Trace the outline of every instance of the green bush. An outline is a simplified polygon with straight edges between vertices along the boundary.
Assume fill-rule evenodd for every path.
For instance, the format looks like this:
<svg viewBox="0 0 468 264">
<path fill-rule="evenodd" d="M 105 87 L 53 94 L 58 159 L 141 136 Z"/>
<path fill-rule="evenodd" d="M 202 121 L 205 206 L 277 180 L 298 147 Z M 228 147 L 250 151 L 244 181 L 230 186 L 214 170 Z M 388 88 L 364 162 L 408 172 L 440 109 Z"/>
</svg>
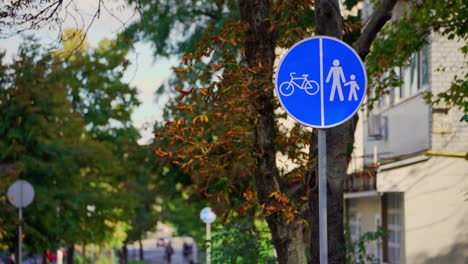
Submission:
<svg viewBox="0 0 468 264">
<path fill-rule="evenodd" d="M 238 221 L 239 222 L 222 226 L 221 229 L 214 233 L 212 240 L 212 257 L 213 263 L 233 264 L 242 263 L 262 263 L 260 264 L 276 263 L 273 247 L 271 241 L 271 234 L 265 226 L 260 228 L 254 224 L 245 220 Z"/>
</svg>

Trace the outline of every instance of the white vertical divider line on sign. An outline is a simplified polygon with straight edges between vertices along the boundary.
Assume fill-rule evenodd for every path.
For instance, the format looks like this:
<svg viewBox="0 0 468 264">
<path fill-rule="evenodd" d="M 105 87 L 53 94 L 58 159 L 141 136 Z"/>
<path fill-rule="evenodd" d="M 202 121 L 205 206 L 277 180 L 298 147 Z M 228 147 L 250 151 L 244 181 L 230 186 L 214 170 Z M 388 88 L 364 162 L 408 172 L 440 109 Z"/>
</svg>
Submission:
<svg viewBox="0 0 468 264">
<path fill-rule="evenodd" d="M 320 88 L 321 106 L 321 124 L 323 127 L 325 122 L 324 117 L 324 96 L 323 71 L 323 46 L 322 44 L 323 40 L 321 37 L 319 40 L 319 44 L 320 70 Z"/>
</svg>

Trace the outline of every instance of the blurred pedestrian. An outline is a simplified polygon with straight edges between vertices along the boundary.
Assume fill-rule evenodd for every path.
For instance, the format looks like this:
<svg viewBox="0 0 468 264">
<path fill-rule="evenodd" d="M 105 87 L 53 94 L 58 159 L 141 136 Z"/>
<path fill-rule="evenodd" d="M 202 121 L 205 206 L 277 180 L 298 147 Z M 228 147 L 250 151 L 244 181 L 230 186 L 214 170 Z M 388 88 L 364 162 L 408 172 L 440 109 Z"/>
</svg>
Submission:
<svg viewBox="0 0 468 264">
<path fill-rule="evenodd" d="M 16 262 L 14 254 L 12 254 L 8 256 L 7 263 L 10 264 L 15 264 Z"/>
<path fill-rule="evenodd" d="M 190 244 L 186 242 L 184 242 L 183 245 L 183 252 L 184 258 L 187 263 L 192 264 L 193 262 L 192 258 L 193 250 L 193 246 Z"/>
<path fill-rule="evenodd" d="M 168 241 L 165 247 L 165 258 L 168 264 L 172 263 L 171 262 L 171 258 L 174 251 L 172 247 L 170 240 L 169 243 Z"/>
<path fill-rule="evenodd" d="M 8 264 L 8 257 L 5 253 L 1 253 L 0 251 L 0 264 Z"/>
</svg>

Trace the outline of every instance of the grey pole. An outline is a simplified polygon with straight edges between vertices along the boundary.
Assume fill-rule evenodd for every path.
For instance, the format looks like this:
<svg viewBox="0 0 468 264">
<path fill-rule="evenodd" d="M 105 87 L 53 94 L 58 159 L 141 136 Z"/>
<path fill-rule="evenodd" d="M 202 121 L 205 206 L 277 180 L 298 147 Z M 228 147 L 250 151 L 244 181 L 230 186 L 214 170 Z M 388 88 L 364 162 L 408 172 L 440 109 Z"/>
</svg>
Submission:
<svg viewBox="0 0 468 264">
<path fill-rule="evenodd" d="M 206 264 L 211 264 L 211 225 L 210 223 L 206 223 L 206 238 L 207 242 L 206 255 Z"/>
<path fill-rule="evenodd" d="M 16 263 L 22 264 L 22 233 L 23 215 L 22 208 L 27 206 L 33 201 L 34 195 L 34 190 L 31 184 L 26 181 L 22 180 L 17 180 L 10 186 L 7 193 L 8 199 L 13 206 L 19 208 L 19 213 L 18 236 L 18 249 L 17 254 L 18 252 Z"/>
<path fill-rule="evenodd" d="M 20 264 L 22 263 L 22 207 L 19 207 L 19 230 L 18 235 L 19 233 L 18 242 L 18 258 L 17 263 Z"/>
<path fill-rule="evenodd" d="M 320 264 L 326 264 L 328 263 L 327 226 L 327 190 L 326 167 L 326 129 L 318 129 L 318 165 L 319 187 L 319 223 L 320 257 Z"/>
<path fill-rule="evenodd" d="M 17 263 L 20 264 L 22 263 L 22 217 L 23 219 L 22 215 L 23 197 L 23 182 L 21 182 L 20 187 L 20 201 L 21 205 L 19 208 L 19 228 L 18 247 L 18 258 Z"/>
</svg>

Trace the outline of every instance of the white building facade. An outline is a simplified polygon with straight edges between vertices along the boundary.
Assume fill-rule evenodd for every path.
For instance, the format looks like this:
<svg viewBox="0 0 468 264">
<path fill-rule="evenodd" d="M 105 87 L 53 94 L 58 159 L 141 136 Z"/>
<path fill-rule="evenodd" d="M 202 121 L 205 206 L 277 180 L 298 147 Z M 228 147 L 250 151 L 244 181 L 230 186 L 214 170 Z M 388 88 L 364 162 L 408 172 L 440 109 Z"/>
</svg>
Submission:
<svg viewBox="0 0 468 264">
<path fill-rule="evenodd" d="M 428 38 L 429 44 L 420 51 L 414 54 L 409 67 L 400 70 L 401 87 L 396 88 L 379 102 L 375 110 L 365 116 L 361 116 L 361 126 L 356 132 L 356 145 L 354 171 L 346 180 L 345 195 L 346 214 L 350 229 L 351 237 L 355 239 L 364 233 L 375 231 L 380 225 L 387 231 L 387 235 L 383 240 L 371 243 L 367 247 L 367 253 L 373 255 L 376 263 L 405 263 L 409 264 L 428 263 L 468 263 L 468 163 L 467 159 L 468 143 L 468 123 L 459 121 L 464 113 L 458 109 L 440 105 L 432 106 L 426 103 L 422 97 L 423 93 L 430 91 L 435 94 L 448 89 L 455 75 L 467 70 L 462 68 L 466 60 L 460 50 L 464 43 L 432 33 Z"/>
</svg>

